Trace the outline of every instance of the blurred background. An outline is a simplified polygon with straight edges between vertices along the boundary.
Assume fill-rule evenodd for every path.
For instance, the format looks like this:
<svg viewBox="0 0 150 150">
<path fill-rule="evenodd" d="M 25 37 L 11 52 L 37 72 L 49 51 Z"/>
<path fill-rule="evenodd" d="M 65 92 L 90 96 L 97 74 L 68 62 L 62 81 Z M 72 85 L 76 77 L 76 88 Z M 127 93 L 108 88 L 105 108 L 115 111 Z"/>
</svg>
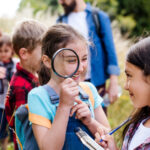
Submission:
<svg viewBox="0 0 150 150">
<path fill-rule="evenodd" d="M 117 102 L 108 107 L 108 117 L 111 127 L 114 128 L 127 118 L 132 111 L 133 110 L 131 102 L 127 93 L 123 88 L 126 79 L 124 72 L 124 67 L 125 57 L 128 50 L 131 45 L 142 37 L 148 36 L 150 32 L 150 1 L 148 0 L 90 0 L 86 0 L 86 2 L 90 2 L 94 6 L 98 7 L 98 8 L 103 10 L 108 13 L 111 19 L 114 39 L 116 49 L 120 68 L 121 69 L 121 73 L 119 77 L 119 83 L 122 88 L 122 94 L 119 98 Z M 4 0 L 0 0 L 0 30 L 7 33 L 11 34 L 13 28 L 16 22 L 24 18 L 33 18 L 38 20 L 44 23 L 48 26 L 55 24 L 56 18 L 63 12 L 62 8 L 58 5 L 57 0 Z M 118 145 L 120 148 L 121 142 L 121 133 L 124 128 L 120 128 L 114 135 Z M 13 150 L 13 146 L 11 142 L 8 146 L 8 150 Z"/>
</svg>

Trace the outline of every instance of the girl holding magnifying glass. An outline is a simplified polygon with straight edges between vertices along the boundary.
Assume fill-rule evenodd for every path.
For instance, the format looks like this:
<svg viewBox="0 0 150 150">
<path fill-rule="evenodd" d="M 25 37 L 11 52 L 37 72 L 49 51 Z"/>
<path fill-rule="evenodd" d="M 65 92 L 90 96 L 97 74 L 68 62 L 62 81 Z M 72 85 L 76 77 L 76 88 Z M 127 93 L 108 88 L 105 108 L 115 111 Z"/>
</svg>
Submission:
<svg viewBox="0 0 150 150">
<path fill-rule="evenodd" d="M 87 68 L 88 46 L 87 42 L 82 35 L 81 35 L 71 27 L 68 25 L 62 24 L 58 24 L 53 26 L 48 30 L 43 39 L 42 44 L 42 59 L 41 70 L 39 73 L 39 78 L 42 86 L 37 87 L 30 92 L 28 96 L 29 114 L 29 119 L 32 124 L 33 131 L 40 150 L 72 150 L 77 149 L 82 150 L 82 149 L 86 150 L 87 149 L 80 141 L 74 132 L 75 127 L 80 127 L 90 135 L 93 137 L 97 130 L 98 125 L 104 128 L 110 128 L 108 121 L 105 115 L 101 106 L 102 99 L 97 92 L 95 87 L 91 83 L 85 82 L 91 90 L 94 98 L 94 106 L 92 106 L 89 98 L 82 94 L 82 88 L 79 87 L 79 83 L 84 80 L 84 75 Z M 53 70 L 51 64 L 52 58 L 55 52 L 62 48 L 73 49 L 78 56 L 80 63 L 79 67 L 77 71 L 72 77 L 64 79 L 56 74 Z M 74 66 L 77 62 L 76 58 L 70 59 L 70 56 L 66 51 L 58 55 L 54 67 L 57 68 L 57 71 L 63 72 L 67 75 L 74 72 Z M 47 88 L 50 88 L 53 93 L 49 93 L 44 87 L 46 83 Z M 65 60 L 65 63 L 62 63 L 62 60 Z M 49 97 L 50 94 L 53 97 Z"/>
</svg>

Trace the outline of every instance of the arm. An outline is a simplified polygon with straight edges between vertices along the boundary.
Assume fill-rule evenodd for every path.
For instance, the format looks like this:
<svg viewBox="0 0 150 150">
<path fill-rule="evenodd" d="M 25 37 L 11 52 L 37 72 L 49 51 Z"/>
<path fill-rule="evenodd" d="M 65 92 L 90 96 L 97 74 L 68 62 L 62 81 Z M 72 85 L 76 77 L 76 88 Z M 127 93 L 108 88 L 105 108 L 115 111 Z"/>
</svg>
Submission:
<svg viewBox="0 0 150 150">
<path fill-rule="evenodd" d="M 111 135 L 107 134 L 108 132 L 103 128 L 99 128 L 98 127 L 97 132 L 95 135 L 95 141 L 105 149 L 108 150 L 118 150 L 118 149 L 115 143 L 114 139 Z M 100 140 L 103 139 L 103 140 L 101 143 Z"/>
<path fill-rule="evenodd" d="M 77 100 L 76 98 L 77 105 L 73 106 L 72 110 L 70 115 L 72 116 L 76 111 L 76 118 L 81 120 L 83 124 L 87 126 L 87 127 L 91 132 L 94 136 L 97 131 L 97 129 L 100 125 L 103 129 L 104 127 L 108 132 L 110 129 L 109 123 L 103 110 L 101 106 L 97 107 L 94 111 L 95 117 L 95 119 L 91 117 L 91 113 L 89 109 L 88 105 L 80 100 Z"/>
<path fill-rule="evenodd" d="M 6 68 L 2 67 L 0 67 L 0 79 L 4 79 L 6 76 Z"/>
<path fill-rule="evenodd" d="M 61 150 L 63 146 L 64 143 L 66 130 L 69 116 L 70 110 L 70 108 L 68 107 L 63 107 L 59 106 L 57 109 L 56 115 L 53 123 L 52 124 L 51 128 L 49 129 L 45 127 L 44 127 L 34 124 L 32 126 L 35 137 L 39 146 L 40 150 Z"/>
<path fill-rule="evenodd" d="M 108 131 L 110 131 L 110 126 L 106 116 L 101 106 L 98 107 L 94 110 L 95 118 L 96 119 L 92 118 L 91 117 L 91 122 L 87 125 L 88 129 L 93 133 L 94 136 L 97 131 L 98 126 L 99 127 L 103 128 Z"/>
<path fill-rule="evenodd" d="M 119 66 L 118 67 L 117 57 L 113 40 L 113 38 L 111 26 L 110 20 L 108 16 L 103 12 L 100 12 L 99 15 L 100 20 L 101 24 L 101 28 L 102 40 L 104 44 L 104 50 L 106 54 L 107 63 L 107 72 L 110 76 L 110 82 L 108 90 L 110 102 L 113 103 L 116 99 L 117 101 L 118 89 L 118 81 L 117 77 L 120 73 Z"/>
<path fill-rule="evenodd" d="M 27 103 L 26 92 L 23 88 L 18 88 L 10 86 L 10 88 L 8 88 L 7 97 L 6 95 L 5 105 L 6 117 L 9 124 L 9 126 L 13 127 L 14 129 L 14 117 L 16 109 L 21 105 Z"/>
<path fill-rule="evenodd" d="M 110 99 L 110 103 L 112 103 L 116 101 L 118 97 L 118 77 L 115 75 L 110 75 L 110 81 L 108 89 L 109 99 Z"/>
<path fill-rule="evenodd" d="M 119 75 L 120 71 L 118 64 L 116 52 L 114 44 L 112 32 L 110 19 L 109 18 L 107 14 L 101 11 L 99 12 L 99 16 L 101 27 L 101 31 L 100 31 L 102 35 L 102 41 L 104 45 L 105 49 L 104 50 L 106 53 L 106 57 L 108 58 L 106 58 L 108 63 L 107 66 L 107 72 L 110 76 L 111 74 L 118 75 Z"/>
<path fill-rule="evenodd" d="M 61 150 L 63 146 L 65 138 L 66 130 L 68 122 L 70 112 L 71 108 L 74 104 L 74 100 L 75 98 L 78 94 L 79 93 L 77 85 L 73 80 L 68 78 L 60 85 L 60 96 L 59 105 L 56 112 L 53 123 L 48 127 L 42 125 L 41 126 L 39 122 L 35 123 L 34 122 L 34 121 L 30 119 L 30 120 L 33 124 L 33 131 L 38 144 L 40 149 L 43 150 Z M 37 113 L 39 116 L 40 117 L 36 119 L 42 118 L 46 119 L 49 123 L 50 117 L 55 114 L 51 114 L 52 112 L 50 108 L 51 107 L 50 105 L 47 109 L 47 101 L 45 104 L 45 99 L 42 98 L 44 97 L 37 97 L 37 95 L 34 90 L 34 95 L 32 94 L 31 96 L 29 93 L 29 110 L 31 110 L 31 116 L 33 112 Z M 35 108 L 35 103 L 42 113 L 40 115 L 39 109 Z M 48 101 L 49 103 L 49 98 Z M 47 116 L 49 117 L 44 117 Z M 35 96 L 36 94 L 36 98 Z M 49 111 L 48 109 L 49 107 Z"/>
</svg>

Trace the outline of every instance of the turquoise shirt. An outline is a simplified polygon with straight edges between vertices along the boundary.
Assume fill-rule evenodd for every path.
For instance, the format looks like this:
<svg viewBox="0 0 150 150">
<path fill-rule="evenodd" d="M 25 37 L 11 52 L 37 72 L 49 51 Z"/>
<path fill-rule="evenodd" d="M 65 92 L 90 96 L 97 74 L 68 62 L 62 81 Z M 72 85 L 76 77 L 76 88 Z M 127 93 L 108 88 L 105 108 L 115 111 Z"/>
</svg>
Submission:
<svg viewBox="0 0 150 150">
<path fill-rule="evenodd" d="M 33 123 L 50 128 L 55 116 L 56 112 L 56 106 L 51 103 L 50 98 L 48 94 L 48 93 L 43 86 L 40 86 L 33 89 L 32 89 L 28 95 L 28 99 L 29 113 L 29 120 Z M 95 109 L 99 106 L 101 106 L 102 99 L 99 95 L 96 89 L 92 84 L 88 82 L 83 82 L 86 84 L 90 87 L 90 89 L 92 92 L 94 99 L 94 109 Z M 90 104 L 92 103 L 89 100 Z M 86 93 L 87 95 L 89 94 L 87 93 Z"/>
</svg>

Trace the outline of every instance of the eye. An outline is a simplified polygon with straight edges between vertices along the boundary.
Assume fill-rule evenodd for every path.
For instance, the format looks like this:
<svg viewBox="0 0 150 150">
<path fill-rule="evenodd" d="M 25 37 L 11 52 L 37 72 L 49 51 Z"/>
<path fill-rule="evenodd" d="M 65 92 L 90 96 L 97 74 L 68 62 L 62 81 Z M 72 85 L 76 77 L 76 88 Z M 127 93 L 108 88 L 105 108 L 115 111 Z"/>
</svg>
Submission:
<svg viewBox="0 0 150 150">
<path fill-rule="evenodd" d="M 85 57 L 81 60 L 83 61 L 87 61 L 87 57 Z"/>
<path fill-rule="evenodd" d="M 132 78 L 132 75 L 128 73 L 126 73 L 127 78 Z"/>
<path fill-rule="evenodd" d="M 77 61 L 78 60 L 74 58 L 72 59 L 67 59 L 65 60 L 69 63 L 76 63 Z"/>
<path fill-rule="evenodd" d="M 7 53 L 8 52 L 8 48 L 7 50 L 6 48 L 4 52 Z"/>
</svg>

